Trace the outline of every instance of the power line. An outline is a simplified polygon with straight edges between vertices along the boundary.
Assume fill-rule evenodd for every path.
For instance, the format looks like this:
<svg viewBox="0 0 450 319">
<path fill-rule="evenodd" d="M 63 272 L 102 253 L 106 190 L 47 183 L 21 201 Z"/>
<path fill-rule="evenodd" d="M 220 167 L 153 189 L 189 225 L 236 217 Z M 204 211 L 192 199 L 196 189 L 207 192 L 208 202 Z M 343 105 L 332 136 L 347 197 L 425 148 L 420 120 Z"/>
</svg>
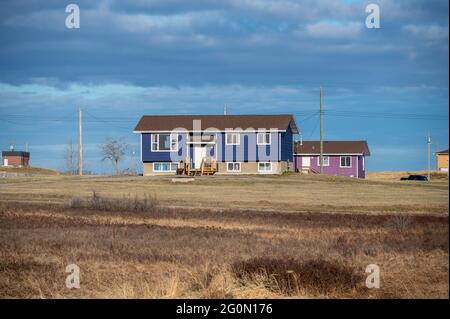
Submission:
<svg viewBox="0 0 450 319">
<path fill-rule="evenodd" d="M 313 129 L 310 133 L 308 137 L 308 140 L 311 139 L 318 127 L 320 123 L 320 117 L 319 117 L 316 123 L 316 124 Z"/>
<path fill-rule="evenodd" d="M 372 118 L 398 119 L 403 120 L 444 120 L 448 121 L 448 115 L 432 114 L 399 113 L 379 112 L 368 112 L 356 111 L 334 110 L 328 110 L 324 111 L 324 115 L 333 116 L 349 117 Z"/>
<path fill-rule="evenodd" d="M 448 115 L 430 114 L 406 113 L 378 112 L 358 111 L 336 110 L 325 110 L 322 115 L 329 117 L 358 118 L 376 118 L 390 120 L 415 120 L 438 121 L 448 121 Z M 19 126 L 34 126 L 40 123 L 53 123 L 57 124 L 74 123 L 78 120 L 78 115 L 58 116 L 38 116 L 27 114 L 4 114 L 0 119 L 0 121 Z M 103 116 L 101 117 L 94 115 L 86 110 L 84 110 L 89 117 L 82 120 L 86 123 L 100 123 L 120 129 L 128 130 L 132 129 L 134 125 L 137 121 L 139 117 L 121 117 Z M 314 111 L 307 111 L 294 114 L 300 119 L 298 122 L 299 124 L 307 121 L 315 117 L 320 112 Z"/>
<path fill-rule="evenodd" d="M 319 111 L 316 111 L 314 112 L 310 115 L 303 118 L 299 121 L 298 120 L 298 124 L 302 123 L 310 119 L 319 114 Z"/>
<path fill-rule="evenodd" d="M 111 125 L 111 124 L 112 122 L 110 119 L 109 121 L 95 116 L 89 112 L 87 111 L 85 111 L 86 113 L 94 119 L 101 122 Z M 130 127 L 126 127 L 118 126 L 114 124 L 112 124 L 112 126 L 114 126 L 118 128 L 125 129 L 130 129 Z"/>
</svg>

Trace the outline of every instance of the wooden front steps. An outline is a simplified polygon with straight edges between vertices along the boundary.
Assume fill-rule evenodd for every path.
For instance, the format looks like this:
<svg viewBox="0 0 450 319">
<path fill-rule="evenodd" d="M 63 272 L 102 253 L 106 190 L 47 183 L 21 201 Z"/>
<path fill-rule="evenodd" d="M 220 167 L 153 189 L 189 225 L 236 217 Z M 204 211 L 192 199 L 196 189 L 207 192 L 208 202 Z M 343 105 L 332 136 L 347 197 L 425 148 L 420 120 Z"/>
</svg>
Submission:
<svg viewBox="0 0 450 319">
<path fill-rule="evenodd" d="M 217 162 L 215 159 L 211 158 L 203 158 L 199 169 L 193 168 L 191 168 L 190 158 L 186 158 L 186 162 L 180 162 L 179 166 L 176 172 L 178 176 L 179 175 L 197 176 L 206 175 L 214 175 L 217 171 Z"/>
</svg>

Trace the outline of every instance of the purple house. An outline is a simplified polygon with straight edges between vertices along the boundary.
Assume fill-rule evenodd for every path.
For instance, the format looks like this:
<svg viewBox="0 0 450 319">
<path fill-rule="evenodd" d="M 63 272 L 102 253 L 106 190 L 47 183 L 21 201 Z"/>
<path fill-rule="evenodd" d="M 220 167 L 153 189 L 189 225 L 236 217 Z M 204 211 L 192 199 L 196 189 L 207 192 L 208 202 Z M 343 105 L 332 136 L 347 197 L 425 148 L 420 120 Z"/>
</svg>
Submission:
<svg viewBox="0 0 450 319">
<path fill-rule="evenodd" d="M 371 155 L 366 141 L 323 141 L 323 172 L 325 175 L 338 176 L 346 176 L 358 178 L 365 178 L 365 157 Z M 300 141 L 294 143 L 294 166 L 296 172 L 312 173 L 316 173 L 320 172 L 320 141 Z"/>
</svg>

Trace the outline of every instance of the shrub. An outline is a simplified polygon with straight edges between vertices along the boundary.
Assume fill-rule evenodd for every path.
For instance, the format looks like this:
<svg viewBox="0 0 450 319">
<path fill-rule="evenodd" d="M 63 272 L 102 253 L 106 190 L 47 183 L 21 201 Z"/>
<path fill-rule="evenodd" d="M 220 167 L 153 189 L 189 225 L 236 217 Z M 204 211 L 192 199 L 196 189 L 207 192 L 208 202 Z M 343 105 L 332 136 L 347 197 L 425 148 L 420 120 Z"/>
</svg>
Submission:
<svg viewBox="0 0 450 319">
<path fill-rule="evenodd" d="M 239 281 L 244 284 L 245 281 L 263 277 L 266 288 L 275 292 L 280 292 L 286 295 L 298 295 L 300 290 L 303 289 L 313 294 L 324 294 L 333 291 L 346 292 L 356 287 L 358 282 L 362 282 L 362 276 L 355 273 L 354 269 L 343 265 L 323 260 L 313 260 L 302 262 L 290 258 L 286 259 L 261 257 L 252 259 L 245 261 L 237 261 L 231 265 L 232 272 Z"/>
<path fill-rule="evenodd" d="M 390 220 L 390 224 L 397 232 L 402 234 L 406 232 L 410 227 L 412 223 L 412 219 L 410 216 L 404 215 L 396 215 Z"/>
<path fill-rule="evenodd" d="M 99 211 L 122 212 L 132 212 L 136 213 L 141 212 L 152 212 L 156 210 L 158 206 L 158 201 L 156 197 L 151 195 L 146 194 L 142 197 L 128 195 L 120 198 L 104 197 L 94 190 L 91 197 L 87 198 L 82 198 L 76 197 L 72 198 L 70 205 L 71 208 L 81 208 L 91 210 Z"/>
</svg>

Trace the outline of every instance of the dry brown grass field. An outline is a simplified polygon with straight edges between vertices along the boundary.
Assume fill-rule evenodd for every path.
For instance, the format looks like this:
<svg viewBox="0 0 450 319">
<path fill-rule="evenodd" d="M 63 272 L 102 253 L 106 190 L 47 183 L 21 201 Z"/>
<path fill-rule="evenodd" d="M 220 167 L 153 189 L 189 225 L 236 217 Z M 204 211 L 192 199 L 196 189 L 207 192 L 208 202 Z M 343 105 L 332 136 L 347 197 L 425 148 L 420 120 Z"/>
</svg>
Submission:
<svg viewBox="0 0 450 319">
<path fill-rule="evenodd" d="M 96 298 L 269 298 L 448 298 L 449 266 L 448 177 L 440 176 L 427 183 L 398 181 L 397 175 L 376 173 L 363 182 L 347 178 L 295 175 L 276 176 L 208 177 L 198 178 L 192 183 L 172 183 L 169 178 L 123 177 L 73 177 L 61 175 L 29 177 L 0 178 L 0 297 L 53 298 L 91 297 Z M 370 264 L 378 264 L 381 272 L 381 286 L 378 290 L 365 288 L 365 267 Z M 65 266 L 76 263 L 81 269 L 81 289 L 65 288 Z"/>
</svg>

